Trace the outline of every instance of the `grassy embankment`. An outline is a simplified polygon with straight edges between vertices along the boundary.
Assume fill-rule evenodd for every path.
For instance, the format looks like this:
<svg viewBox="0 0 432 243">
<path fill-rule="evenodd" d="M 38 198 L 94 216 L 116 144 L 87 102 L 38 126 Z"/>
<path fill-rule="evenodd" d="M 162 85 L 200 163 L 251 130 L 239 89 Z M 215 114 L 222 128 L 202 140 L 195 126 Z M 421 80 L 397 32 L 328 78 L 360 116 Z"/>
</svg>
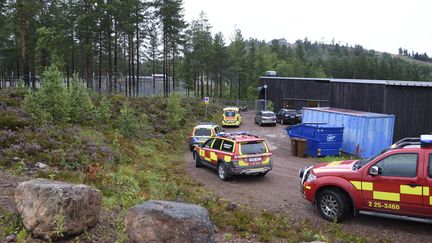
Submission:
<svg viewBox="0 0 432 243">
<path fill-rule="evenodd" d="M 365 239 L 343 232 L 337 224 L 323 225 L 314 225 L 306 220 L 293 219 L 288 216 L 242 205 L 232 208 L 229 201 L 218 197 L 212 192 L 208 192 L 188 175 L 183 155 L 187 148 L 186 139 L 191 127 L 198 121 L 204 120 L 204 106 L 199 100 L 182 98 L 173 94 L 168 100 L 161 97 L 128 99 L 121 96 L 103 96 L 91 94 L 91 103 L 79 120 L 71 114 L 69 119 L 59 122 L 48 116 L 42 119 L 33 114 L 24 100 L 24 96 L 29 95 L 29 91 L 22 88 L 14 90 L 0 90 L 0 102 L 6 108 L 0 109 L 0 169 L 17 176 L 41 177 L 70 182 L 88 184 L 101 190 L 103 195 L 103 205 L 106 219 L 100 221 L 108 225 L 105 230 L 114 232 L 106 232 L 104 242 L 124 241 L 126 237 L 124 233 L 124 216 L 128 208 L 150 199 L 172 200 L 200 204 L 209 210 L 211 219 L 223 233 L 226 240 L 236 237 L 247 238 L 256 234 L 259 240 L 269 241 L 275 238 L 283 238 L 290 242 L 296 242 L 316 240 L 346 242 L 361 242 Z M 18 215 L 6 211 L 0 207 L 0 240 L 10 234 L 17 234 L 20 240 L 30 237 L 22 226 Z M 209 107 L 210 120 L 216 121 L 219 117 L 220 107 L 211 103 Z M 49 165 L 49 170 L 45 171 L 34 170 L 35 162 L 43 162 Z M 91 231 L 74 239 L 84 240 L 92 237 Z M 77 107 L 68 107 L 68 113 L 72 114 Z M 30 112 L 23 112 L 22 106 Z"/>
</svg>

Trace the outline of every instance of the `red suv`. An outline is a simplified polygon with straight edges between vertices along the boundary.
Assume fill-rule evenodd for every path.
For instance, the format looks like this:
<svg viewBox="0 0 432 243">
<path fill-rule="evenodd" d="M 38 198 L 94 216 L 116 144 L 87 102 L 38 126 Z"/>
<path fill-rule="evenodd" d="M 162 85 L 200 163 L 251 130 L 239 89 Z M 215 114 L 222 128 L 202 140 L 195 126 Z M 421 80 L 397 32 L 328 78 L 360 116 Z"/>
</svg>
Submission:
<svg viewBox="0 0 432 243">
<path fill-rule="evenodd" d="M 270 158 L 272 155 L 266 142 L 261 137 L 243 132 L 239 133 L 220 133 L 206 141 L 204 144 L 196 147 L 193 153 L 196 167 L 206 166 L 214 169 L 218 171 L 219 178 L 224 181 L 229 179 L 234 175 L 238 175 L 242 174 L 264 176 L 272 169 L 272 163 Z"/>
<path fill-rule="evenodd" d="M 301 184 L 301 191 L 304 198 L 311 202 L 316 204 L 320 213 L 325 219 L 338 221 L 342 220 L 351 213 L 384 214 L 390 214 L 407 218 L 411 217 L 432 218 L 432 135 L 422 135 L 421 138 L 409 138 L 403 139 L 381 153 L 368 159 L 342 161 L 327 163 L 323 163 L 300 170 Z"/>
</svg>

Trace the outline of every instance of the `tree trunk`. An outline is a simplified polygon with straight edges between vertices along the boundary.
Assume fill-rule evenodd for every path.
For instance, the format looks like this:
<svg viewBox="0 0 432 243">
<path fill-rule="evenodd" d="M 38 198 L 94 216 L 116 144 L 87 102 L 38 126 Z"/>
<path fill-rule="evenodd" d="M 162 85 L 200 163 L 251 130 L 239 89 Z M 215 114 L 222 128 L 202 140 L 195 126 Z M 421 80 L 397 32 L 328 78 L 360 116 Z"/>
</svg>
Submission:
<svg viewBox="0 0 432 243">
<path fill-rule="evenodd" d="M 139 47 L 140 49 L 140 44 L 139 37 L 140 39 L 139 32 L 139 24 L 137 21 L 136 28 L 136 36 L 137 40 L 136 45 L 136 90 L 135 92 L 136 96 L 139 96 L 139 92 L 140 78 L 139 79 L 140 73 L 140 54 Z M 138 13 L 137 14 L 138 16 Z"/>
<path fill-rule="evenodd" d="M 134 46 L 133 35 L 134 37 L 133 31 L 130 35 L 130 41 L 131 59 L 131 72 L 132 82 L 130 86 L 130 93 L 133 98 L 135 95 L 135 70 L 134 61 L 135 57 L 134 52 Z"/>
<path fill-rule="evenodd" d="M 117 48 L 118 44 L 118 36 L 117 25 L 117 21 L 118 20 L 114 19 L 114 55 L 114 91 L 116 94 L 117 90 L 117 80 L 118 58 Z"/>
<path fill-rule="evenodd" d="M 26 17 L 24 11 L 24 3 L 22 1 L 18 1 L 18 6 L 19 26 L 20 37 L 21 51 L 21 59 L 23 67 L 23 72 L 25 85 L 30 88 L 29 71 L 29 66 L 28 53 L 27 44 L 26 21 Z"/>
<path fill-rule="evenodd" d="M 102 82 L 102 35 L 101 24 L 100 22 L 99 31 L 99 55 L 98 72 L 98 91 L 100 95 L 101 91 L 102 87 L 101 88 Z"/>
</svg>

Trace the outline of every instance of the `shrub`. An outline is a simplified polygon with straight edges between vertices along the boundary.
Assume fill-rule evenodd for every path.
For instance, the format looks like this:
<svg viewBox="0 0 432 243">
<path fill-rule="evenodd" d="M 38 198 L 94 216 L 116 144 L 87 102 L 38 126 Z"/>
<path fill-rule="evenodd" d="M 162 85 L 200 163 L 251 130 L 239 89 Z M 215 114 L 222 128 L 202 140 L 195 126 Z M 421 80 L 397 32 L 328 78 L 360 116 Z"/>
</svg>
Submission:
<svg viewBox="0 0 432 243">
<path fill-rule="evenodd" d="M 185 120 L 186 110 L 181 103 L 181 97 L 177 94 L 174 93 L 169 96 L 167 106 L 167 127 L 171 129 L 177 129 L 181 128 L 185 124 Z"/>
<path fill-rule="evenodd" d="M 138 131 L 140 126 L 139 123 L 138 119 L 136 118 L 134 113 L 128 102 L 125 102 L 123 106 L 120 111 L 120 114 L 118 119 L 118 123 L 120 131 L 121 134 L 126 137 L 131 137 L 135 135 Z"/>
<path fill-rule="evenodd" d="M 39 124 L 54 123 L 66 123 L 69 119 L 69 113 L 70 107 L 69 105 L 67 91 L 64 85 L 62 74 L 56 66 L 52 66 L 43 73 L 43 81 L 39 90 L 26 95 L 24 99 L 23 108 L 25 111 L 32 115 L 33 119 Z"/>
<path fill-rule="evenodd" d="M 109 124 L 112 116 L 112 105 L 108 98 L 105 96 L 103 96 L 100 101 L 99 104 L 96 109 L 98 120 L 104 124 Z"/>
<path fill-rule="evenodd" d="M 74 74 L 68 94 L 68 99 L 70 106 L 70 114 L 69 114 L 71 121 L 77 123 L 81 123 L 89 120 L 92 118 L 91 116 L 94 110 L 94 106 L 87 89 L 82 82 L 81 83 L 77 75 L 78 74 Z"/>
</svg>

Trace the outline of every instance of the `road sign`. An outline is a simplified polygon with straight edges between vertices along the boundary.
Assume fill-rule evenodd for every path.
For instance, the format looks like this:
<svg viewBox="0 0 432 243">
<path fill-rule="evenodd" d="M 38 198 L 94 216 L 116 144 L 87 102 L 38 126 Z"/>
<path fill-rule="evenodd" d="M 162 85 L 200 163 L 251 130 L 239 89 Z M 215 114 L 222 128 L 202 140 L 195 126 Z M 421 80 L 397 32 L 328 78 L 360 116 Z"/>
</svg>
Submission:
<svg viewBox="0 0 432 243">
<path fill-rule="evenodd" d="M 204 103 L 207 104 L 209 103 L 209 97 L 204 97 Z"/>
</svg>

